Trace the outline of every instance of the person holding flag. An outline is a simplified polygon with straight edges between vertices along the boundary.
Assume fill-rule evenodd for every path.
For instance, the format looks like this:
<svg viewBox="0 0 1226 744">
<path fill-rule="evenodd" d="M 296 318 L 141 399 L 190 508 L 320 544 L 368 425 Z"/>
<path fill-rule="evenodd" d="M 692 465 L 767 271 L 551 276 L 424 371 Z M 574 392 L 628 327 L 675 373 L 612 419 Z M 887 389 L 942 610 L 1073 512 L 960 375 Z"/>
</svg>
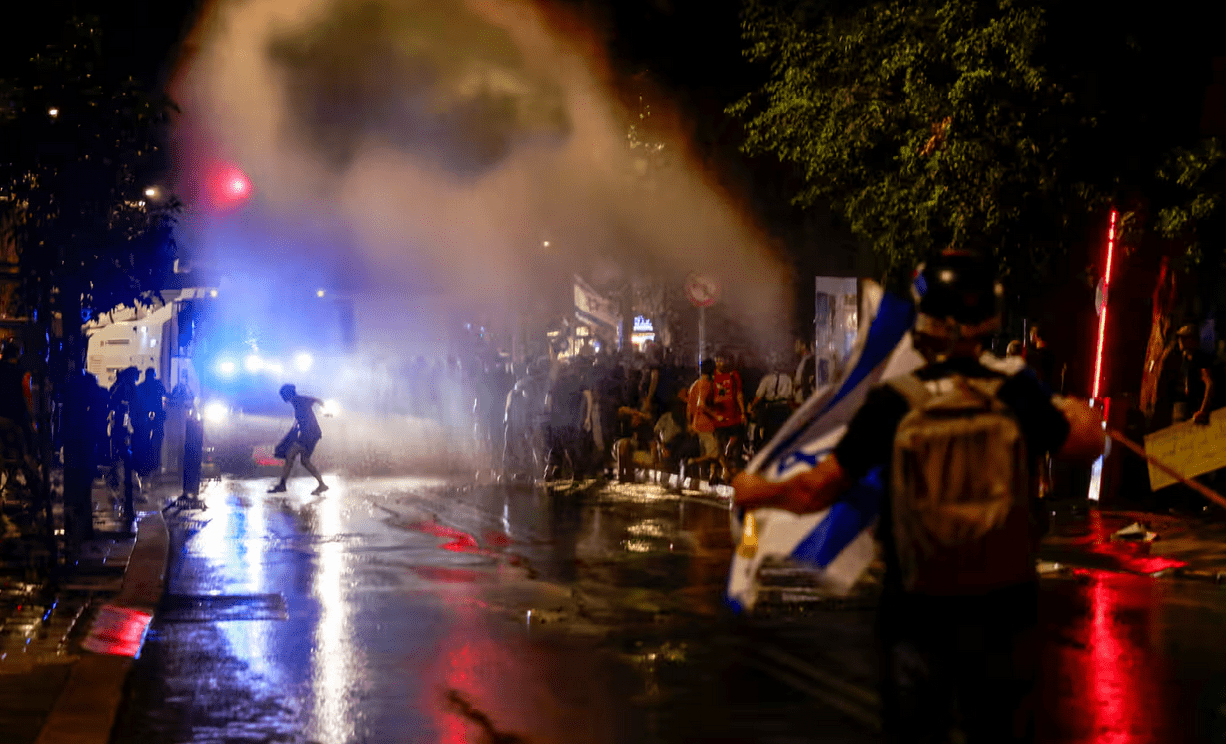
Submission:
<svg viewBox="0 0 1226 744">
<path fill-rule="evenodd" d="M 1026 368 L 992 369 L 984 355 L 987 340 L 999 329 L 1001 289 L 990 264 L 972 253 L 947 252 L 918 270 L 916 288 L 917 311 L 910 339 L 923 364 L 871 388 L 829 454 L 793 449 L 790 457 L 810 457 L 815 465 L 797 474 L 771 481 L 768 469 L 740 474 L 733 483 L 736 504 L 750 511 L 766 507 L 804 514 L 837 510 L 839 500 L 864 499 L 864 483 L 880 483 L 877 528 L 886 567 L 877 627 L 881 648 L 884 726 L 888 741 L 944 741 L 957 729 L 967 742 L 1032 742 L 1037 600 L 1035 557 L 1039 534 L 1033 519 L 1039 459 L 1048 453 L 1089 463 L 1103 452 L 1105 441 L 1101 417 L 1085 403 L 1051 395 Z M 861 362 L 875 354 L 871 329 Z"/>
</svg>

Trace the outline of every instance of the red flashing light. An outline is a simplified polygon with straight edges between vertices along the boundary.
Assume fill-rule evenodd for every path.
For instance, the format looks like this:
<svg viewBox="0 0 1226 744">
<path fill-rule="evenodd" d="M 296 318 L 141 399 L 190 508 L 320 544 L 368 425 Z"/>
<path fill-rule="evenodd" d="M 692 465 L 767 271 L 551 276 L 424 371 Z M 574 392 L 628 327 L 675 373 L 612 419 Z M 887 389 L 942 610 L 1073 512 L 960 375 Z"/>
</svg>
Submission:
<svg viewBox="0 0 1226 744">
<path fill-rule="evenodd" d="M 1099 399 L 1102 387 L 1105 333 L 1109 307 L 1109 292 L 1112 275 L 1114 250 L 1116 237 L 1115 232 L 1116 222 L 1118 214 L 1116 209 L 1112 209 L 1110 214 L 1105 271 L 1102 280 L 1102 293 L 1098 327 L 1092 398 Z"/>
<path fill-rule="evenodd" d="M 234 166 L 228 165 L 220 168 L 214 175 L 212 181 L 212 190 L 216 202 L 222 206 L 234 206 L 247 200 L 253 192 L 253 186 L 247 175 L 241 170 Z"/>
<path fill-rule="evenodd" d="M 249 195 L 251 188 L 249 180 L 243 174 L 237 174 L 232 176 L 226 186 L 227 192 L 231 197 L 237 200 L 242 199 Z"/>
</svg>

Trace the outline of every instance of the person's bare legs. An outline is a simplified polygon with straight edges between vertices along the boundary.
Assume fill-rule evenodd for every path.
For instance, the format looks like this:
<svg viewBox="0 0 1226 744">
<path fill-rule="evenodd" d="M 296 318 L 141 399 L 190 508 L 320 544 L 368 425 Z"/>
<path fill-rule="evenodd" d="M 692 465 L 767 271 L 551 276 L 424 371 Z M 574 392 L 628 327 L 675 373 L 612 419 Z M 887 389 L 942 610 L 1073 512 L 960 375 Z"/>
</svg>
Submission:
<svg viewBox="0 0 1226 744">
<path fill-rule="evenodd" d="M 298 458 L 301 464 L 317 481 L 317 487 L 312 493 L 317 495 L 329 489 L 319 471 L 311 461 L 311 455 L 303 445 L 296 443 L 290 447 L 287 453 L 280 482 L 269 492 L 282 492 L 286 490 L 287 479 L 292 470 L 294 459 Z"/>
<path fill-rule="evenodd" d="M 736 454 L 740 445 L 740 439 L 738 435 L 732 435 L 725 446 L 721 448 L 721 454 L 722 456 L 721 465 L 723 472 L 723 479 L 725 483 L 731 483 L 731 481 L 736 474 L 736 467 L 739 463 L 739 459 Z"/>
<path fill-rule="evenodd" d="M 270 493 L 284 492 L 286 490 L 287 480 L 293 468 L 294 459 L 302 454 L 304 465 L 307 465 L 308 459 L 305 455 L 305 450 L 301 444 L 295 443 L 287 450 L 280 480 L 273 488 L 269 489 Z M 308 467 L 309 472 L 312 468 Z"/>
<path fill-rule="evenodd" d="M 313 464 L 309 455 L 304 452 L 300 458 L 300 462 L 305 469 L 317 480 L 319 486 L 323 488 L 327 487 L 318 469 Z"/>
</svg>

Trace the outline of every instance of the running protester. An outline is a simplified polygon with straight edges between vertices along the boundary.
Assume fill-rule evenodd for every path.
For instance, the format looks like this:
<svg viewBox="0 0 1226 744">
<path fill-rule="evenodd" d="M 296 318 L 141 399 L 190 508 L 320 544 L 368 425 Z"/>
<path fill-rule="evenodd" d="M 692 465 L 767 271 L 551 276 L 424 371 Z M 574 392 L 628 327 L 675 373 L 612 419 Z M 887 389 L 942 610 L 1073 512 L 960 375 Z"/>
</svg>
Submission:
<svg viewBox="0 0 1226 744">
<path fill-rule="evenodd" d="M 312 492 L 314 496 L 329 490 L 320 473 L 310 460 L 317 444 L 322 437 L 322 432 L 313 409 L 315 405 L 323 405 L 323 401 L 317 398 L 298 394 L 294 385 L 286 384 L 281 387 L 279 392 L 282 399 L 293 406 L 295 418 L 294 425 L 278 446 L 276 454 L 284 457 L 285 461 L 281 477 L 278 483 L 270 489 L 269 493 L 285 492 L 287 488 L 287 479 L 291 472 L 295 458 L 299 459 L 302 465 L 319 483 Z"/>
</svg>

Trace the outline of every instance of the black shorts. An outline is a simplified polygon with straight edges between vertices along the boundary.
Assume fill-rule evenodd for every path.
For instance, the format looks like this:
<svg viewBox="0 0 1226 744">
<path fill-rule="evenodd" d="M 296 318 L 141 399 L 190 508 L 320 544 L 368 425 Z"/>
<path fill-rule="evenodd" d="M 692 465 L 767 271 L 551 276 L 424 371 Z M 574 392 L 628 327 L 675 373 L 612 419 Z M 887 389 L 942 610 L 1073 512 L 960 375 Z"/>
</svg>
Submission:
<svg viewBox="0 0 1226 744">
<path fill-rule="evenodd" d="M 302 458 L 309 459 L 313 454 L 315 447 L 320 440 L 319 436 L 314 438 L 305 439 L 299 438 L 295 443 L 303 448 Z"/>
<path fill-rule="evenodd" d="M 715 432 L 722 448 L 725 445 L 733 438 L 744 439 L 745 429 L 745 424 L 735 424 L 730 426 L 716 427 Z"/>
</svg>

